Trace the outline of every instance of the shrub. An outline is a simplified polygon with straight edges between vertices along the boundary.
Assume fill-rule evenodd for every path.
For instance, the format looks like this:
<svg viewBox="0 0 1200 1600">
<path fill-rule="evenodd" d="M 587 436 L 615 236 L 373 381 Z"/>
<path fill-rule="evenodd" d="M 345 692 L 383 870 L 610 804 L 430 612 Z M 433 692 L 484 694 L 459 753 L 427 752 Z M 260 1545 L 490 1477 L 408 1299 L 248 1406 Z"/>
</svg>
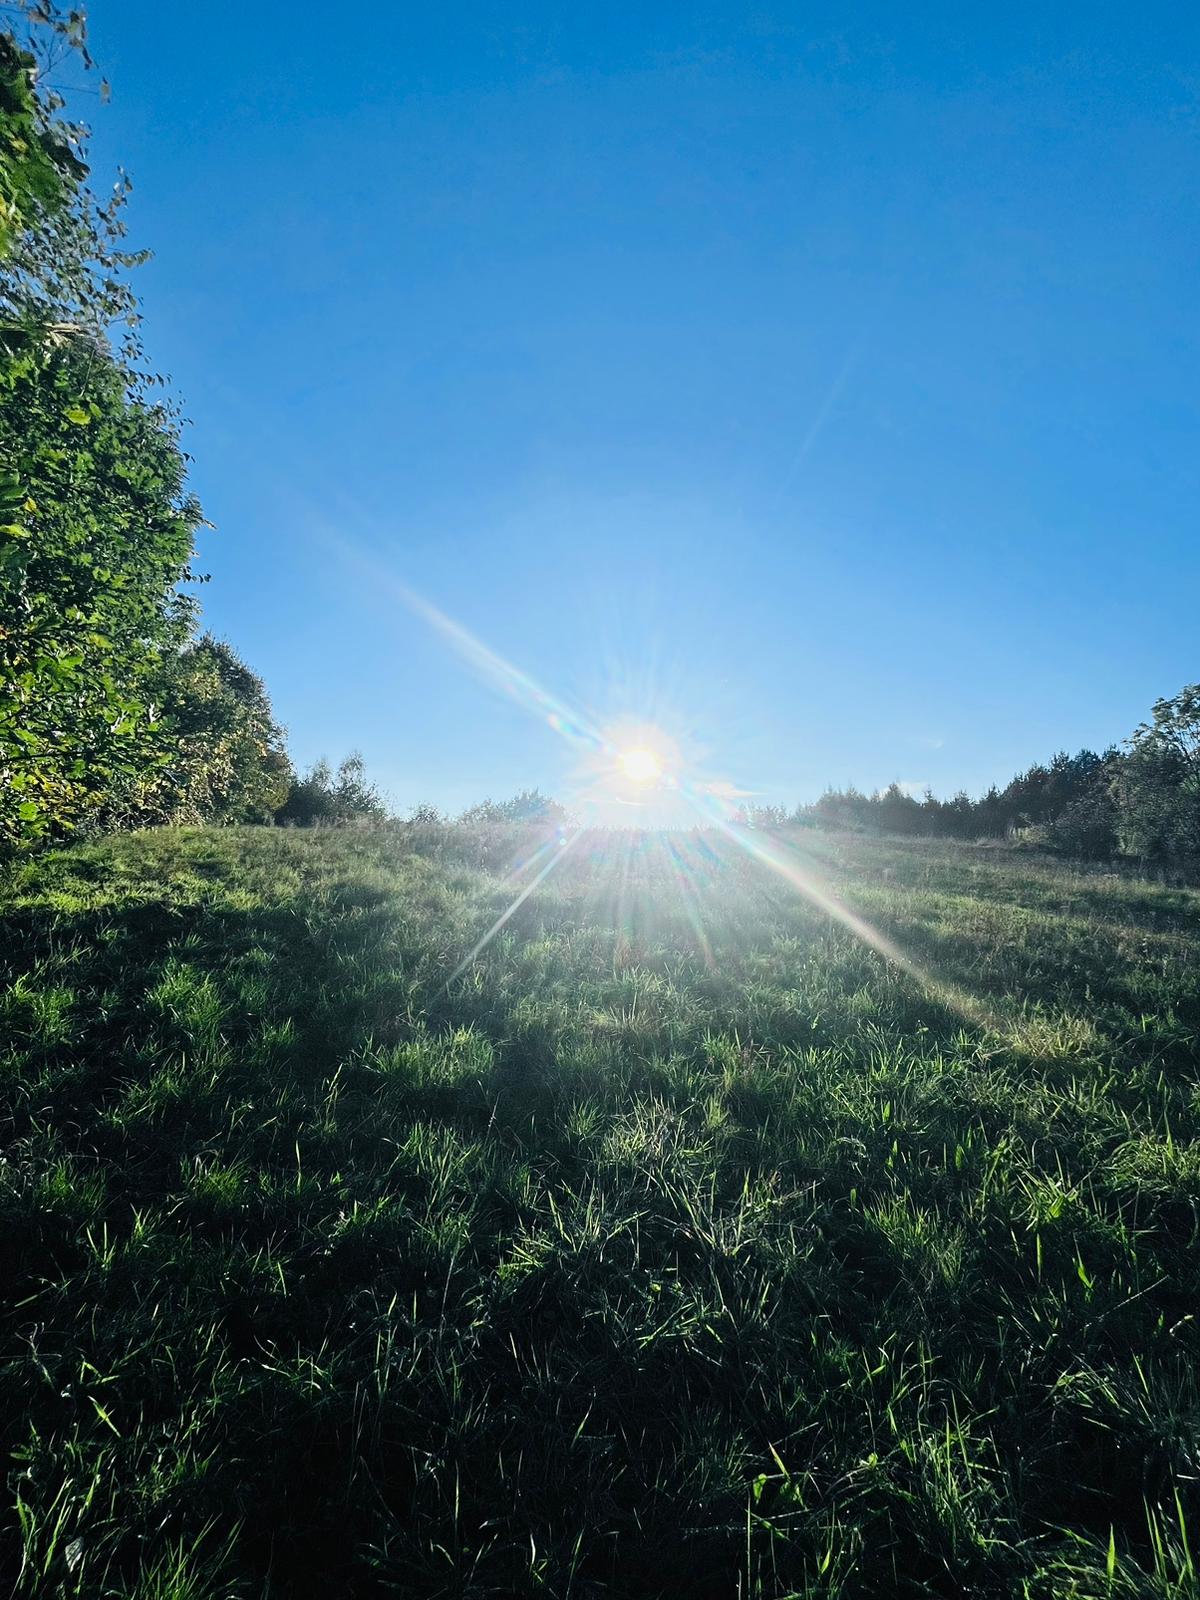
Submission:
<svg viewBox="0 0 1200 1600">
<path fill-rule="evenodd" d="M 353 752 L 340 763 L 335 776 L 326 760 L 318 759 L 303 777 L 293 780 L 286 799 L 275 815 L 276 823 L 286 826 L 345 825 L 349 823 L 386 820 L 388 814 L 386 806 L 377 788 L 365 780 L 365 762 L 359 752 Z"/>
</svg>

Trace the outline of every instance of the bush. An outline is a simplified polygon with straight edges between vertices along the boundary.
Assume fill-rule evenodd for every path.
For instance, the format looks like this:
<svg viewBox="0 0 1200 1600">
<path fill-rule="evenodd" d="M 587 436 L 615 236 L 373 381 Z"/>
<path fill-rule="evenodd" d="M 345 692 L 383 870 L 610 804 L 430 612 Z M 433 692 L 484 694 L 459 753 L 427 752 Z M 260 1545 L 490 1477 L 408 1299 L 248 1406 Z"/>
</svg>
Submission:
<svg viewBox="0 0 1200 1600">
<path fill-rule="evenodd" d="M 467 825 L 481 823 L 543 821 L 559 823 L 567 821 L 567 812 L 559 803 L 541 793 L 538 788 L 521 791 L 503 803 L 487 799 L 466 810 L 458 820 Z"/>
<path fill-rule="evenodd" d="M 1115 805 L 1106 789 L 1098 788 L 1092 792 L 1070 803 L 1045 829 L 1046 844 L 1052 849 L 1064 854 L 1090 859 L 1106 859 L 1116 854 L 1117 846 Z"/>
<path fill-rule="evenodd" d="M 327 760 L 319 759 L 302 778 L 294 780 L 284 803 L 275 814 L 275 822 L 284 826 L 344 825 L 356 822 L 383 821 L 388 817 L 387 808 L 375 786 L 365 780 L 365 764 L 360 753 L 353 752 L 340 763 L 335 776 Z"/>
</svg>

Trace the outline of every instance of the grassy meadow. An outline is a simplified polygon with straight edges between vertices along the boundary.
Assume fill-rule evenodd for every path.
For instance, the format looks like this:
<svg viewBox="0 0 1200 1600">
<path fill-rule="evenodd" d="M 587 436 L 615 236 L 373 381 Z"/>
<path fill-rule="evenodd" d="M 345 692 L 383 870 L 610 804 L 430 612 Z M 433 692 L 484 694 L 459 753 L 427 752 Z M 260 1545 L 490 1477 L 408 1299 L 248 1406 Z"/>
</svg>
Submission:
<svg viewBox="0 0 1200 1600">
<path fill-rule="evenodd" d="M 0 913 L 0 1248 L 4 1284 L 0 1344 L 5 1471 L 0 1578 L 22 1596 L 196 1600 L 363 1596 L 876 1596 L 1183 1597 L 1200 1595 L 1200 960 L 1200 893 L 993 850 L 794 835 L 764 863 L 727 838 L 580 837 L 472 960 L 473 946 L 556 854 L 512 832 L 415 825 L 374 831 L 172 830 L 113 837 L 6 868 Z"/>
</svg>

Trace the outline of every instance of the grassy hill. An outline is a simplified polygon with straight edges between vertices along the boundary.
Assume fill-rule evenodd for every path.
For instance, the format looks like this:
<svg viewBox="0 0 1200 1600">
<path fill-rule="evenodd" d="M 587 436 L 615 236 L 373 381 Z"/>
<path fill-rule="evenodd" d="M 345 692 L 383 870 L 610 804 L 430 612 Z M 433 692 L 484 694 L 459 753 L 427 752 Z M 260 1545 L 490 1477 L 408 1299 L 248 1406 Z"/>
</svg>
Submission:
<svg viewBox="0 0 1200 1600">
<path fill-rule="evenodd" d="M 757 860 L 728 840 L 581 838 L 470 962 L 454 971 L 555 850 L 508 874 L 517 837 L 432 827 L 371 833 L 158 832 L 51 854 L 9 871 L 0 899 L 1 1417 L 8 1474 L 0 1569 L 26 1595 L 198 1600 L 237 1596 L 1194 1596 L 1199 1553 L 1200 894 L 965 848 L 801 839 Z"/>
</svg>

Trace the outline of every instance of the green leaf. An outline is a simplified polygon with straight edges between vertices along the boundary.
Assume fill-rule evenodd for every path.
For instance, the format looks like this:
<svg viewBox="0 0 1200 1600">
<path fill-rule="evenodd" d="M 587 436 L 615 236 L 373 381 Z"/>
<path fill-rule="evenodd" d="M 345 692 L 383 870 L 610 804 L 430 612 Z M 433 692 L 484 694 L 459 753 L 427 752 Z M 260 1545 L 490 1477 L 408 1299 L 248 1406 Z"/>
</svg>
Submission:
<svg viewBox="0 0 1200 1600">
<path fill-rule="evenodd" d="M 28 801 L 21 803 L 17 810 L 18 817 L 21 821 L 28 822 L 35 820 L 39 814 L 39 806 L 34 802 Z"/>
<path fill-rule="evenodd" d="M 88 426 L 93 419 L 90 411 L 79 405 L 75 405 L 65 409 L 63 413 L 65 419 L 79 426 Z"/>
</svg>

